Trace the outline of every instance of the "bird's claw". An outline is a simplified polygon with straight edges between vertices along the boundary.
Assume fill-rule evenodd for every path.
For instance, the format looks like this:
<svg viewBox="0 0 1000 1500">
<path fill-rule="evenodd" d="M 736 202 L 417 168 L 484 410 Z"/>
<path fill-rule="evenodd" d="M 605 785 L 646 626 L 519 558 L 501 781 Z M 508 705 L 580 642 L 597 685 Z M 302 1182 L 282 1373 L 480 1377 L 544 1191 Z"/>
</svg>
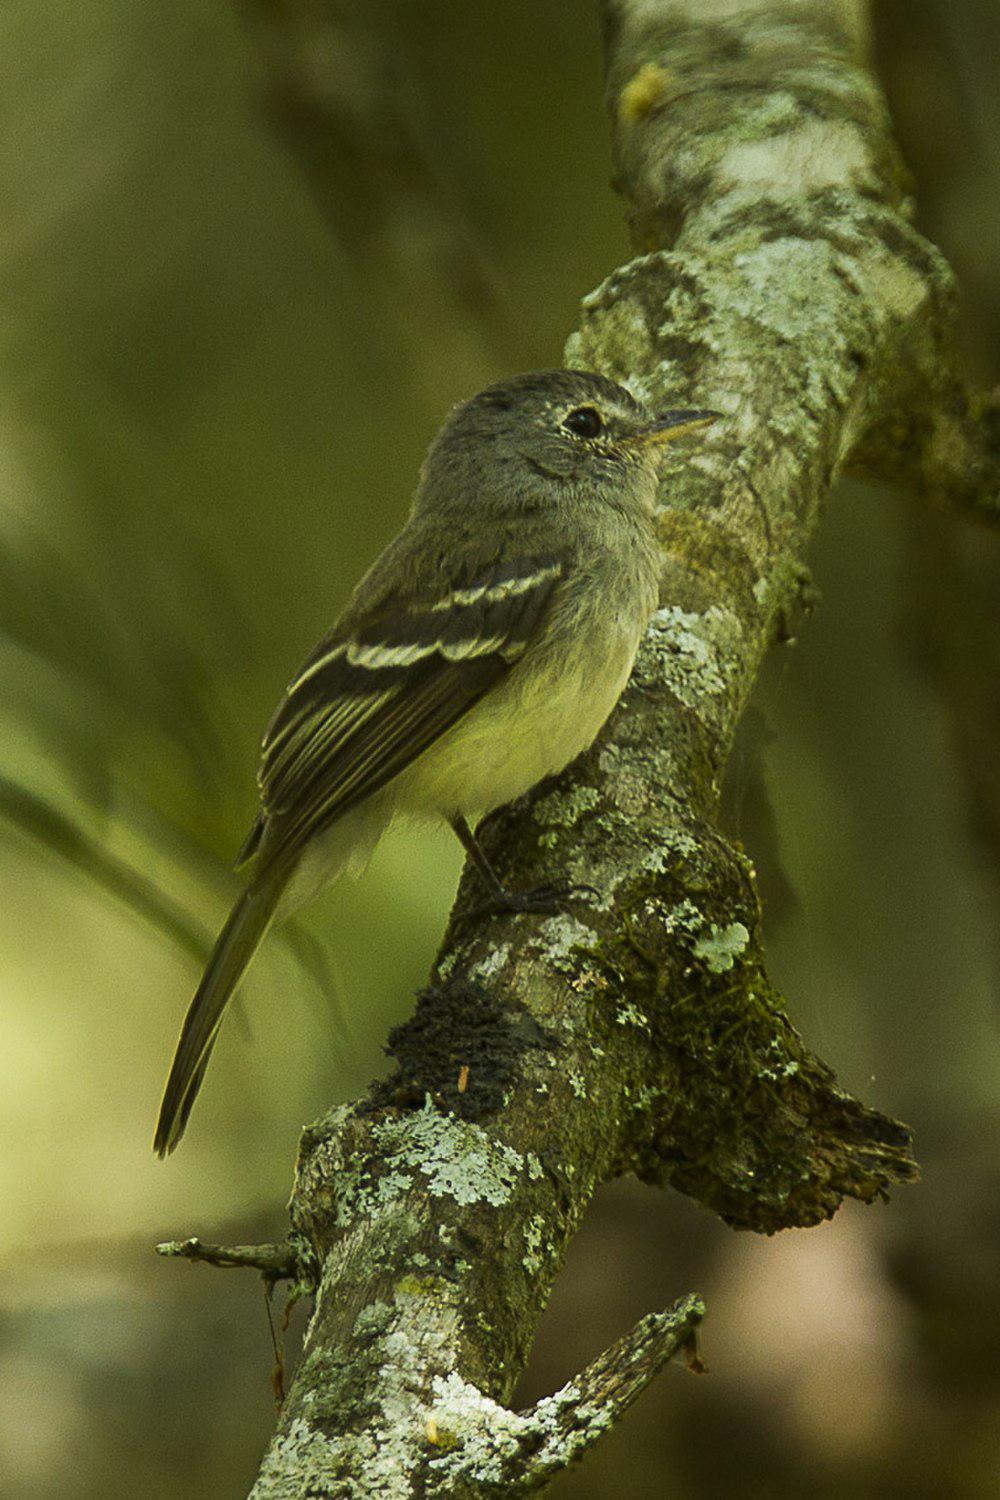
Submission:
<svg viewBox="0 0 1000 1500">
<path fill-rule="evenodd" d="M 573 899 L 599 899 L 600 893 L 594 886 L 585 883 L 569 882 L 550 882 L 522 892 L 508 890 L 504 888 L 496 891 L 485 901 L 479 904 L 467 913 L 470 919 L 507 913 L 558 913 L 566 901 Z"/>
</svg>

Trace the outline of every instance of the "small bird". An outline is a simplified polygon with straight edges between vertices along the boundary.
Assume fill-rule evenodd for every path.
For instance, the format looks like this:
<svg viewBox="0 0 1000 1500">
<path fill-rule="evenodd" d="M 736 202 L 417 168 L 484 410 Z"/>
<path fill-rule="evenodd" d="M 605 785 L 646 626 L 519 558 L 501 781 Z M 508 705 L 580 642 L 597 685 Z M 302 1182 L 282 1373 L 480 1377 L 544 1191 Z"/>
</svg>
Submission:
<svg viewBox="0 0 1000 1500">
<path fill-rule="evenodd" d="M 619 384 L 599 374 L 561 369 L 520 375 L 489 387 L 454 409 L 429 448 L 408 522 L 358 584 L 341 615 L 292 680 L 263 737 L 258 772 L 261 809 L 236 863 L 253 867 L 248 884 L 223 928 L 185 1019 L 161 1105 L 153 1148 L 162 1158 L 178 1145 L 204 1075 L 224 1011 L 272 921 L 286 917 L 342 873 L 361 873 L 384 830 L 398 816 L 444 818 L 473 859 L 499 909 L 528 910 L 552 904 L 557 887 L 519 894 L 503 887 L 472 832 L 475 821 L 560 770 L 592 744 L 624 688 L 646 625 L 657 605 L 660 562 L 654 506 L 664 444 L 714 420 L 719 413 L 688 409 L 652 413 Z"/>
</svg>

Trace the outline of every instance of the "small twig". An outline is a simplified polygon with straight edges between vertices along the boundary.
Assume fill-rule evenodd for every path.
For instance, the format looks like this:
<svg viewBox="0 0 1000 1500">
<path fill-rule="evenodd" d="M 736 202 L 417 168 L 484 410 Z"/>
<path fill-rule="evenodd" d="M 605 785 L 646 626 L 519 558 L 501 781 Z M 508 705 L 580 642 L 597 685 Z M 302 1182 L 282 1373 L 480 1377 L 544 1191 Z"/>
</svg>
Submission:
<svg viewBox="0 0 1000 1500">
<path fill-rule="evenodd" d="M 183 1241 L 163 1242 L 155 1246 L 156 1253 L 167 1258 L 182 1258 L 194 1261 L 201 1261 L 222 1268 L 242 1267 L 256 1269 L 272 1284 L 281 1280 L 297 1280 L 299 1271 L 298 1258 L 289 1243 L 240 1246 L 226 1246 L 205 1244 L 193 1236 Z"/>
</svg>

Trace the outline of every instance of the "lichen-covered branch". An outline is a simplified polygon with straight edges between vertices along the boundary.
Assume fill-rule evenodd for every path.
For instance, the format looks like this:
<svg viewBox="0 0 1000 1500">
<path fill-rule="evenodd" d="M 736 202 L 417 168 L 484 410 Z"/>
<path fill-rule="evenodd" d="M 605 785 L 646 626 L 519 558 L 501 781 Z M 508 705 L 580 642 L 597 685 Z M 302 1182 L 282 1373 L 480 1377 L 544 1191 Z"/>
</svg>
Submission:
<svg viewBox="0 0 1000 1500">
<path fill-rule="evenodd" d="M 680 456 L 663 481 L 663 593 L 629 688 L 597 746 L 566 775 L 489 821 L 482 837 L 503 878 L 524 887 L 556 874 L 598 888 L 560 915 L 476 918 L 476 876 L 467 871 L 434 973 L 413 1017 L 389 1039 L 398 1071 L 361 1101 L 332 1111 L 303 1135 L 291 1210 L 297 1269 L 317 1290 L 303 1356 L 254 1492 L 255 1499 L 497 1495 L 542 1482 L 614 1418 L 701 1310 L 693 1300 L 641 1328 L 549 1402 L 518 1416 L 508 1406 L 551 1285 L 596 1185 L 625 1170 L 692 1195 L 734 1225 L 765 1232 L 826 1219 L 847 1195 L 868 1202 L 915 1175 L 907 1129 L 849 1097 L 797 1034 L 765 969 L 753 864 L 716 826 L 719 788 L 732 738 L 764 656 L 807 589 L 805 549 L 835 476 L 848 463 L 873 463 L 892 421 L 934 408 L 952 301 L 951 277 L 939 254 L 915 233 L 881 95 L 865 63 L 865 8 L 855 0 L 609 0 L 605 7 L 608 91 L 619 180 L 640 254 L 587 298 L 566 358 L 629 381 L 653 403 L 709 406 L 727 414 L 698 452 Z"/>
<path fill-rule="evenodd" d="M 426 1430 L 431 1446 L 445 1450 L 439 1458 L 430 1457 L 426 1466 L 431 1491 L 439 1469 L 453 1491 L 464 1481 L 470 1494 L 495 1496 L 500 1500 L 537 1489 L 581 1455 L 604 1432 L 612 1426 L 671 1357 L 683 1349 L 692 1368 L 699 1369 L 694 1333 L 705 1312 L 697 1297 L 687 1297 L 665 1313 L 649 1315 L 560 1390 L 523 1412 L 513 1413 L 501 1405 L 476 1399 L 470 1406 L 466 1387 L 458 1380 L 452 1407 L 448 1389 L 444 1390 Z"/>
<path fill-rule="evenodd" d="M 411 1331 L 418 1343 L 404 1343 L 390 1308 L 372 1304 L 357 1333 L 355 1362 L 363 1345 L 372 1352 L 360 1362 L 375 1383 L 370 1387 L 393 1417 L 392 1425 L 377 1432 L 342 1431 L 330 1418 L 331 1405 L 323 1401 L 308 1426 L 298 1419 L 286 1425 L 271 1454 L 275 1461 L 256 1484 L 254 1495 L 398 1495 L 447 1493 L 503 1500 L 538 1488 L 574 1460 L 611 1427 L 667 1361 L 679 1351 L 694 1352 L 695 1331 L 705 1312 L 697 1298 L 687 1297 L 665 1313 L 648 1316 L 570 1382 L 526 1411 L 514 1412 L 472 1386 L 456 1371 L 436 1377 L 429 1402 L 421 1401 L 420 1361 L 423 1335 L 441 1332 L 434 1318 L 423 1315 Z M 335 1360 L 329 1372 L 338 1390 L 341 1367 Z M 409 1468 L 400 1471 L 402 1455 L 409 1455 Z M 323 1432 L 324 1423 L 336 1428 L 328 1437 Z M 409 1289 L 419 1308 L 419 1292 Z"/>
</svg>

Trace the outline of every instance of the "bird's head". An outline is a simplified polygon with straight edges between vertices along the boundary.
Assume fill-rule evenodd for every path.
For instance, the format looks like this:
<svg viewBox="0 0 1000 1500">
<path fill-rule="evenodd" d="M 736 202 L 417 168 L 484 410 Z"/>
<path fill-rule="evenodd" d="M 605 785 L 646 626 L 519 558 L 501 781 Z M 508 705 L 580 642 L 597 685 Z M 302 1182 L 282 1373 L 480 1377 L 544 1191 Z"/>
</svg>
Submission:
<svg viewBox="0 0 1000 1500">
<path fill-rule="evenodd" d="M 625 501 L 647 508 L 652 504 L 665 445 L 714 421 L 721 414 L 703 409 L 650 410 L 618 383 L 597 373 L 561 369 L 523 374 L 488 387 L 453 410 L 432 445 L 423 468 L 418 503 L 450 497 L 474 506 L 477 494 L 505 492 L 513 504 L 543 505 L 547 496 L 557 503 L 585 491 L 619 506 Z"/>
</svg>

